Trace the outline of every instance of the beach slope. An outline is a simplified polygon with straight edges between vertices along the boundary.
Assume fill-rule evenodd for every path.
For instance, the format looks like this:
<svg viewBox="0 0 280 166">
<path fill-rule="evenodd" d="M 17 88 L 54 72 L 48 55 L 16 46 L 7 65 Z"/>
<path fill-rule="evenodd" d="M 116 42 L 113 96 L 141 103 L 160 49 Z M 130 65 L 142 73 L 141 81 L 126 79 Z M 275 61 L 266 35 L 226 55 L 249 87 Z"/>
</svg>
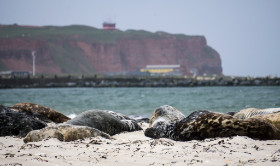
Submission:
<svg viewBox="0 0 280 166">
<path fill-rule="evenodd" d="M 126 132 L 113 136 L 113 140 L 100 137 L 95 137 L 69 142 L 62 142 L 54 138 L 48 139 L 38 142 L 30 142 L 25 144 L 22 138 L 12 137 L 0 137 L 0 166 L 14 165 L 18 166 L 23 165 L 35 166 L 40 165 L 44 166 L 84 165 L 162 165 L 249 165 L 280 165 L 280 140 L 274 140 L 262 141 L 256 140 L 246 137 L 237 136 L 229 138 L 224 138 L 206 139 L 202 141 L 196 141 L 180 142 L 167 139 L 152 139 L 144 136 L 144 131 Z M 147 123 L 140 124 L 144 129 L 148 127 Z"/>
</svg>

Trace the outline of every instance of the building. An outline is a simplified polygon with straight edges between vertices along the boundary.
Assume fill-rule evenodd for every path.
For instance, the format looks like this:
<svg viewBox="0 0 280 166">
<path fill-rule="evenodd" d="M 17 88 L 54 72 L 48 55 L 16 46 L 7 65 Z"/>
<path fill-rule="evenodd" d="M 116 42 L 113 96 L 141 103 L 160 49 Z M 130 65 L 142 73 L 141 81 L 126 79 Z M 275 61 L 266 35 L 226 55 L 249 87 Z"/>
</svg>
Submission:
<svg viewBox="0 0 280 166">
<path fill-rule="evenodd" d="M 31 72 L 27 71 L 2 71 L 4 72 L 0 72 L 0 76 L 4 78 L 11 78 L 16 77 L 21 78 L 25 78 L 30 76 Z"/>
<path fill-rule="evenodd" d="M 108 22 L 104 22 L 103 25 L 103 30 L 116 30 L 116 24 L 114 23 Z"/>
<path fill-rule="evenodd" d="M 181 70 L 180 65 L 148 65 L 144 68 L 140 69 L 140 72 L 147 73 L 149 73 L 151 75 L 182 75 L 182 74 Z"/>
</svg>

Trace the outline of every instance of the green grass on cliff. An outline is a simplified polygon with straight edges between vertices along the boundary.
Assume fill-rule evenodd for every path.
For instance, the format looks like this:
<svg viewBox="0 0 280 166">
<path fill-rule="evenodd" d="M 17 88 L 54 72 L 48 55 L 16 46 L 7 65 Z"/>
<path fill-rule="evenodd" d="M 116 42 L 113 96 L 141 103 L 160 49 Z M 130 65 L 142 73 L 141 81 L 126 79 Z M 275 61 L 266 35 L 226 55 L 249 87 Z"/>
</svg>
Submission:
<svg viewBox="0 0 280 166">
<path fill-rule="evenodd" d="M 54 26 L 32 27 L 28 27 L 13 25 L 7 26 L 0 26 L 0 39 L 6 38 L 7 39 L 18 38 L 41 39 L 50 40 L 54 40 L 58 37 L 65 38 L 75 38 L 73 37 L 81 38 L 92 41 L 107 43 L 114 43 L 118 39 L 125 38 L 138 39 L 149 38 L 158 39 L 163 38 L 171 35 L 167 33 L 154 33 L 142 30 L 136 30 L 118 31 L 120 30 L 112 31 L 106 31 L 92 27 L 79 25 L 63 26 L 62 27 L 58 26 Z M 175 37 L 187 39 L 193 37 L 182 34 L 174 35 Z"/>
<path fill-rule="evenodd" d="M 79 37 L 86 38 L 97 41 L 105 42 L 112 42 L 114 41 L 121 36 L 122 33 L 119 31 L 105 31 L 91 27 L 74 25 L 73 26 L 69 26 L 59 27 L 55 26 L 33 27 L 11 26 L 0 27 L 0 38 L 22 38 L 39 39 L 52 40 L 58 38 L 56 37 L 68 38 Z"/>
</svg>

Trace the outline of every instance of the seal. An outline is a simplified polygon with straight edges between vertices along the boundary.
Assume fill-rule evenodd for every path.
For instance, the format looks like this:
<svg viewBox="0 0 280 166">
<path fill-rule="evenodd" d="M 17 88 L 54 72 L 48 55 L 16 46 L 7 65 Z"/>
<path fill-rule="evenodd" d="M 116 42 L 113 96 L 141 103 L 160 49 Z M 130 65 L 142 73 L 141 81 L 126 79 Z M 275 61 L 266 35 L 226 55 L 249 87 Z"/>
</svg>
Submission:
<svg viewBox="0 0 280 166">
<path fill-rule="evenodd" d="M 90 137 L 95 137 L 100 136 L 108 139 L 112 138 L 109 135 L 103 132 L 93 128 L 84 126 L 77 126 L 66 124 L 61 124 L 57 125 L 52 125 L 44 128 L 40 130 L 34 130 L 28 133 L 24 139 L 23 138 L 24 143 L 42 141 L 43 139 L 52 138 L 57 138 L 58 140 L 68 142 L 80 139 L 82 139 Z"/>
<path fill-rule="evenodd" d="M 9 108 L 2 105 L 0 105 L 0 136 L 14 136 L 25 137 L 30 131 L 34 130 L 41 129 L 47 126 L 47 124 L 40 120 L 36 118 L 31 115 L 28 115 L 24 113 L 20 112 L 16 112 Z"/>
<path fill-rule="evenodd" d="M 203 110 L 205 111 L 198 111 L 194 112 L 187 117 L 181 120 L 171 124 L 167 125 L 152 127 L 145 130 L 145 135 L 152 138 L 168 138 L 176 141 L 180 141 L 201 140 L 208 138 L 223 137 L 227 137 L 239 135 L 240 136 L 247 136 L 254 139 L 259 139 L 263 140 L 272 139 L 280 139 L 280 131 L 273 125 L 267 121 L 263 119 L 258 118 L 238 119 L 230 115 L 221 113 L 217 113 Z M 163 131 L 167 129 L 169 131 Z"/>
<path fill-rule="evenodd" d="M 178 110 L 174 107 L 168 105 L 164 105 L 155 109 L 149 122 L 149 127 L 151 128 L 147 128 L 144 133 L 146 135 L 145 136 L 153 138 L 168 138 L 168 137 L 173 130 L 173 126 L 175 122 L 185 118 L 185 116 Z"/>
<path fill-rule="evenodd" d="M 106 110 L 89 110 L 80 114 L 76 117 L 66 122 L 66 124 L 69 124 L 83 126 L 87 126 L 98 129 L 99 130 L 109 134 L 110 135 L 114 135 L 120 133 L 124 131 L 133 131 L 142 130 L 142 128 L 138 125 L 136 121 L 128 117 L 121 114 Z"/>
<path fill-rule="evenodd" d="M 271 114 L 273 113 L 280 112 L 280 108 L 270 108 L 264 109 L 252 108 L 249 108 L 241 110 L 233 115 L 233 117 L 240 119 L 244 119 L 259 115 Z"/>
<path fill-rule="evenodd" d="M 174 125 L 174 134 L 169 136 L 174 140 L 179 141 L 187 141 L 195 139 L 196 140 L 202 140 L 206 138 L 224 137 L 237 136 L 235 135 L 243 136 L 247 136 L 254 139 L 268 140 L 269 139 L 280 139 L 280 131 L 274 126 L 270 123 L 263 119 L 251 118 L 243 120 L 235 118 L 229 115 L 220 113 L 209 112 L 204 114 L 199 115 L 198 117 L 194 119 L 186 118 L 182 120 Z"/>
<path fill-rule="evenodd" d="M 174 107 L 168 105 L 164 105 L 155 109 L 149 122 L 149 127 L 155 127 L 159 124 L 163 123 L 168 124 L 178 121 L 186 117 L 179 111 Z"/>
<path fill-rule="evenodd" d="M 11 107 L 10 108 L 16 111 L 23 112 L 27 114 L 35 114 L 33 113 L 39 114 L 45 117 L 53 122 L 58 123 L 62 123 L 67 121 L 71 119 L 70 118 L 57 111 L 47 107 L 40 105 L 32 103 L 19 103 L 17 104 L 16 104 Z M 41 118 L 39 118 L 44 121 L 46 120 Z"/>
<path fill-rule="evenodd" d="M 269 122 L 273 125 L 278 129 L 280 130 L 280 112 L 276 112 L 274 113 L 259 115 L 257 115 L 250 118 L 258 118 L 263 119 Z"/>
</svg>

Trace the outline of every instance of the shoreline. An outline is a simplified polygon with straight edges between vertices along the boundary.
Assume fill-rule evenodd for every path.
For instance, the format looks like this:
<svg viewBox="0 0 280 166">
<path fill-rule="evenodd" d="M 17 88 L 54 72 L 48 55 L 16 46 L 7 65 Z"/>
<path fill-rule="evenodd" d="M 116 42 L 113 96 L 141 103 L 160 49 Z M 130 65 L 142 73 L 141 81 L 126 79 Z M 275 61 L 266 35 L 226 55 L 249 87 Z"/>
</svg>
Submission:
<svg viewBox="0 0 280 166">
<path fill-rule="evenodd" d="M 0 89 L 19 88 L 44 88 L 67 87 L 126 87 L 191 87 L 214 86 L 280 86 L 280 77 L 240 77 L 218 76 L 207 76 L 185 77 L 148 77 L 126 76 L 98 77 L 75 77 L 70 75 L 65 77 L 61 76 L 59 77 L 55 76 L 53 77 L 47 76 L 43 76 L 37 77 L 28 77 L 0 78 Z"/>
<path fill-rule="evenodd" d="M 0 154 L 1 166 L 14 165 L 41 165 L 45 166 L 54 165 L 60 166 L 69 165 L 155 165 L 227 165 L 279 165 L 280 161 L 280 140 L 270 140 L 264 141 L 256 140 L 246 137 L 237 136 L 231 137 L 207 139 L 200 141 L 195 140 L 186 142 L 179 142 L 164 138 L 158 139 L 152 139 L 144 136 L 144 131 L 148 127 L 148 123 L 138 123 L 145 129 L 140 131 L 122 133 L 112 136 L 114 139 L 107 139 L 99 137 L 94 137 L 68 142 L 62 142 L 54 138 L 48 139 L 38 142 L 30 142 L 25 144 L 22 138 L 14 137 L 10 136 L 6 137 L 0 137 Z"/>
</svg>

